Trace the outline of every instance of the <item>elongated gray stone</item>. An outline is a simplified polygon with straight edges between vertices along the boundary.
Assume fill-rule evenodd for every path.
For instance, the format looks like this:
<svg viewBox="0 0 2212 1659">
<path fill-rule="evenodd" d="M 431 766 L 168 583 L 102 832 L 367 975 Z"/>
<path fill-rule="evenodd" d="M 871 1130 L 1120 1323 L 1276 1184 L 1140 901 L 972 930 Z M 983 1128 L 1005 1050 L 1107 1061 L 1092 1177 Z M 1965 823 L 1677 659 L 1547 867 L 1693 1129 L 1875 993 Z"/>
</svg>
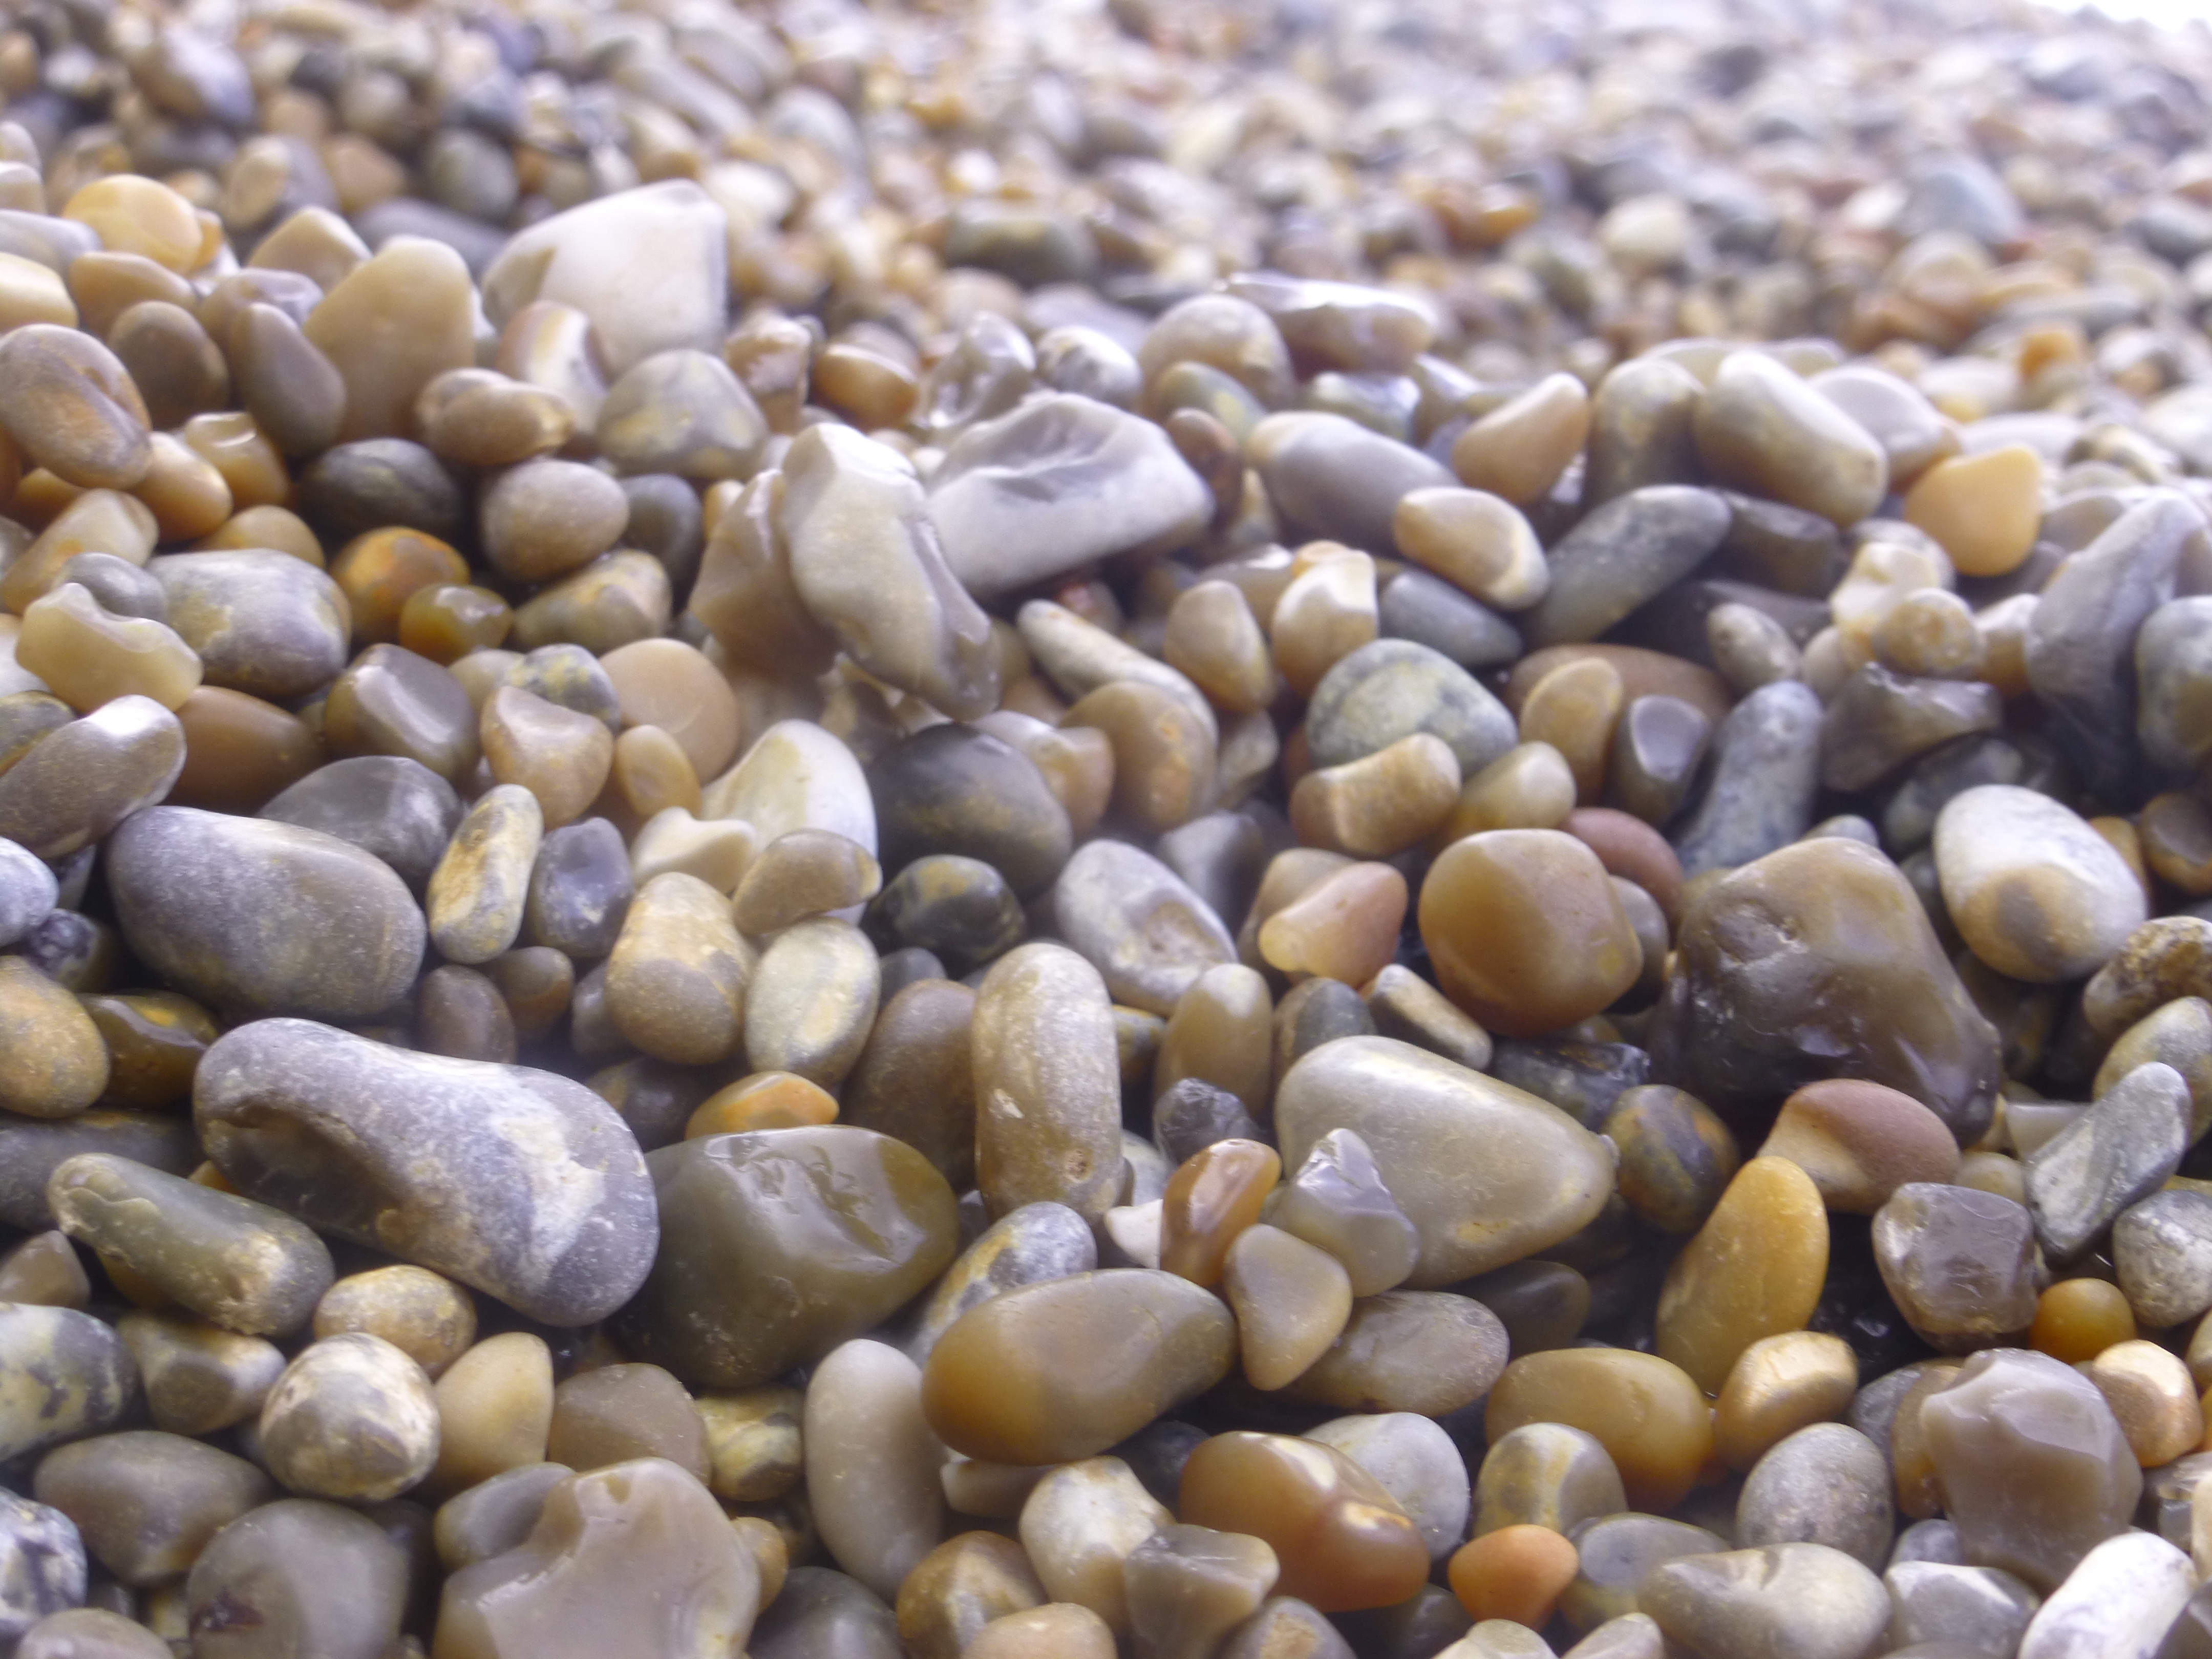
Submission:
<svg viewBox="0 0 2212 1659">
<path fill-rule="evenodd" d="M 2172 1067 L 2154 1061 L 2132 1070 L 2088 1109 L 2029 1157 L 2025 1170 L 2026 1199 L 2041 1245 L 2052 1261 L 2063 1261 L 2079 1254 L 2126 1209 L 2157 1190 L 2177 1169 L 2188 1144 L 2192 1110 L 2185 1083 Z"/>
<path fill-rule="evenodd" d="M 208 1048 L 195 1079 L 195 1119 L 209 1156 L 239 1190 L 306 1219 L 319 1230 L 375 1248 L 471 1285 L 549 1324 L 572 1328 L 603 1318 L 630 1298 L 649 1270 L 659 1234 L 652 1192 L 638 1145 L 610 1105 L 583 1085 L 543 1071 L 410 1053 L 307 1021 L 275 1018 L 235 1028 Z"/>
<path fill-rule="evenodd" d="M 1748 863 L 1797 840 L 1811 824 L 1819 789 L 1820 738 L 1824 710 L 1817 696 L 1800 681 L 1782 681 L 1758 689 L 1732 708 L 1716 737 L 1709 779 L 1693 812 L 1674 837 L 1685 876 Z"/>
<path fill-rule="evenodd" d="M 1593 640 L 1692 571 L 1719 546 L 1732 520 L 1726 501 L 1714 492 L 1686 485 L 1665 484 L 1629 491 L 1589 514 L 1549 552 L 1552 586 L 1544 599 L 1516 620 L 1531 650 L 1553 644 Z"/>
</svg>

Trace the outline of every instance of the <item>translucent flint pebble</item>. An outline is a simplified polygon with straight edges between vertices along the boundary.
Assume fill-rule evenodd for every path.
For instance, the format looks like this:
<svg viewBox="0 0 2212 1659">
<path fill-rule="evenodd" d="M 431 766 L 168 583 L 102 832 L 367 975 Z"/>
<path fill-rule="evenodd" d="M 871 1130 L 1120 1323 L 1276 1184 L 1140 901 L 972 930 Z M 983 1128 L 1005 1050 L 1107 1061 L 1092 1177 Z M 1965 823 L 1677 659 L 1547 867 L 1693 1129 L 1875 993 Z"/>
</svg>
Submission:
<svg viewBox="0 0 2212 1659">
<path fill-rule="evenodd" d="M 845 836 L 874 856 L 878 846 L 877 818 L 865 775 L 853 751 L 842 741 L 811 721 L 788 719 L 769 726 L 726 773 L 706 785 L 699 816 L 705 819 L 738 818 L 752 825 L 763 846 L 801 827 L 827 830 Z"/>
<path fill-rule="evenodd" d="M 1990 1121 L 2000 1070 L 1996 1032 L 1967 996 L 1907 878 L 1881 854 L 1850 840 L 1826 838 L 1796 842 L 1733 871 L 1693 904 L 1677 939 L 1679 957 L 1648 1034 L 1655 1078 L 1677 1085 L 1736 1124 L 1764 1127 L 1760 1116 L 1796 1087 L 1819 1078 L 1850 1075 L 1892 1086 L 1930 1107 L 1963 1145 L 1979 1138 Z"/>
<path fill-rule="evenodd" d="M 943 1540 L 946 1519 L 939 1471 L 945 1455 L 921 1413 L 920 1368 L 912 1358 L 882 1343 L 855 1340 L 833 1350 L 813 1370 L 806 1392 L 803 1434 L 806 1486 L 816 1527 L 825 1547 L 841 1567 L 881 1595 L 893 1599 L 910 1570 Z"/>
<path fill-rule="evenodd" d="M 1405 1043 L 1382 1037 L 1353 1037 L 1323 1045 L 1295 1065 L 1279 1089 L 1274 1117 L 1286 1164 L 1297 1168 L 1318 1140 L 1333 1130 L 1351 1129 L 1367 1144 L 1384 1187 L 1419 1232 L 1421 1254 L 1407 1283 L 1418 1289 L 1441 1286 L 1534 1255 L 1571 1235 L 1595 1217 L 1613 1184 L 1612 1161 L 1599 1139 L 1548 1103 Z"/>
<path fill-rule="evenodd" d="M 748 1388 L 821 1356 L 878 1323 L 933 1282 L 957 1249 L 954 1199 L 942 1176 L 914 1148 L 869 1130 L 836 1124 L 705 1137 L 659 1149 L 648 1159 L 659 1208 L 660 1245 L 643 1287 L 623 1316 L 626 1346 L 696 1386 Z"/>
<path fill-rule="evenodd" d="M 1789 1543 L 1683 1559 L 1657 1566 L 1637 1594 L 1638 1609 L 1652 1616 L 1669 1639 L 1714 1659 L 1753 1659 L 1784 1651 L 1807 1659 L 1866 1659 L 1887 1631 L 1890 1600 L 1874 1572 L 1841 1552 L 1812 1543 Z"/>
<path fill-rule="evenodd" d="M 2019 1659 L 2093 1659 L 2100 1656 L 2148 1654 L 2170 1651 L 2160 1644 L 2191 1598 L 2196 1576 L 2189 1556 L 2164 1540 L 2133 1531 L 2108 1540 L 2091 1550 L 2039 1607 L 2021 1638 Z"/>
<path fill-rule="evenodd" d="M 409 1560 L 406 1548 L 365 1514 L 325 1500 L 288 1498 L 252 1510 L 220 1531 L 195 1561 L 183 1587 L 193 1645 L 220 1659 L 258 1659 L 271 1652 L 325 1652 L 364 1659 L 396 1640 L 408 1597 Z"/>
<path fill-rule="evenodd" d="M 1085 844 L 1064 866 L 1053 889 L 1054 911 L 1064 938 L 1097 967 L 1116 1000 L 1169 1015 L 1183 994 L 1208 968 L 1236 961 L 1235 947 L 1219 918 L 1165 865 L 1127 842 L 1102 839 Z"/>
<path fill-rule="evenodd" d="M 1111 555 L 1169 550 L 1195 537 L 1213 509 L 1209 492 L 1157 425 L 1087 398 L 1061 394 L 1031 399 L 1011 413 L 970 426 L 950 447 L 931 486 L 929 508 L 953 574 L 973 592 L 987 596 L 1048 580 Z"/>
<path fill-rule="evenodd" d="M 142 961 L 205 1005 L 250 1016 L 286 1012 L 337 1019 L 363 1019 L 381 1013 L 399 1000 L 415 977 L 427 939 L 424 916 L 402 880 L 383 861 L 332 836 L 284 824 L 172 806 L 137 813 L 108 839 L 105 863 L 125 939 Z"/>
<path fill-rule="evenodd" d="M 414 1054 L 306 1021 L 276 1018 L 236 1027 L 208 1050 L 195 1081 L 195 1118 L 209 1155 L 239 1190 L 308 1220 L 319 1229 L 392 1254 L 476 1287 L 549 1324 L 574 1327 L 604 1316 L 631 1297 L 648 1271 L 657 1234 L 652 1194 L 635 1139 L 601 1098 L 577 1083 L 532 1069 Z"/>
</svg>

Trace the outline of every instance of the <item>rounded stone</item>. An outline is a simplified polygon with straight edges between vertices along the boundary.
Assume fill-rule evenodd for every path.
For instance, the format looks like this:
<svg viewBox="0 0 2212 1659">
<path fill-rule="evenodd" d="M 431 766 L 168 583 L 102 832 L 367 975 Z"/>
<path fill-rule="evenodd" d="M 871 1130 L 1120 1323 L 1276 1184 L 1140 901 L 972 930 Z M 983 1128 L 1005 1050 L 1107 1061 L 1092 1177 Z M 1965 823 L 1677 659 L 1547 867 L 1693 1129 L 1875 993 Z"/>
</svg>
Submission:
<svg viewBox="0 0 2212 1659">
<path fill-rule="evenodd" d="M 428 1378 L 411 1358 L 388 1342 L 368 1334 L 349 1333 L 313 1341 L 286 1368 L 263 1404 L 257 1442 L 272 1474 L 285 1486 L 304 1495 L 369 1503 L 393 1497 L 419 1483 L 436 1462 L 440 1417 Z"/>
<path fill-rule="evenodd" d="M 125 939 L 140 958 L 204 1004 L 246 1017 L 282 1012 L 358 1020 L 380 1014 L 398 1000 L 416 976 L 426 939 L 422 913 L 400 878 L 383 861 L 332 836 L 290 825 L 172 806 L 137 813 L 109 838 L 106 864 Z"/>
<path fill-rule="evenodd" d="M 1528 1424 L 1553 1423 L 1583 1430 L 1595 1438 L 1611 1457 L 1632 1505 L 1656 1513 L 1678 1504 L 1713 1450 L 1711 1411 L 1698 1385 L 1680 1368 L 1656 1356 L 1623 1350 L 1593 1348 L 1559 1350 L 1525 1356 L 1510 1363 L 1491 1390 L 1486 1408 L 1485 1428 L 1492 1443 Z"/>
<path fill-rule="evenodd" d="M 2062 804 L 2027 787 L 1992 784 L 1966 790 L 1945 805 L 1936 820 L 1934 848 L 1946 910 L 1978 958 L 2002 974 L 2033 983 L 2076 980 L 2104 963 L 2146 917 L 2146 902 L 2141 881 L 2106 840 Z"/>
<path fill-rule="evenodd" d="M 1541 829 L 1486 831 L 1455 842 L 1437 860 L 1421 889 L 1419 913 L 1421 933 L 1445 993 L 1488 1029 L 1510 1036 L 1534 1036 L 1562 1027 L 1604 1009 L 1636 981 L 1644 953 L 1601 862 L 1585 843 L 1565 833 Z"/>
</svg>

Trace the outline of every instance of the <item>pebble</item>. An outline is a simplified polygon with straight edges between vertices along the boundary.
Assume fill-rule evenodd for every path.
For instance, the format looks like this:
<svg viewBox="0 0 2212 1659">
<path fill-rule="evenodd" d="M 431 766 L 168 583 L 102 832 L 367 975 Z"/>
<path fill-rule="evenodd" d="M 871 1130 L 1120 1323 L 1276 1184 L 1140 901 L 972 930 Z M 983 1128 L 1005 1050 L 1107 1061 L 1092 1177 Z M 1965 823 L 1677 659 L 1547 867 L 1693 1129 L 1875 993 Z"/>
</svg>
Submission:
<svg viewBox="0 0 2212 1659">
<path fill-rule="evenodd" d="M 1669 1086 L 1643 1085 L 1622 1091 L 1602 1121 L 1602 1133 L 1614 1145 L 1619 1160 L 1616 1179 L 1619 1194 L 1642 1221 L 1664 1233 L 1680 1235 L 1694 1232 L 1711 1212 L 1741 1164 L 1734 1135 L 1722 1121 L 1692 1096 Z"/>
<path fill-rule="evenodd" d="M 0 1639 L 15 1640 L 52 1615 L 82 1605 L 88 1585 L 86 1551 L 75 1523 L 58 1510 L 10 1492 L 0 1493 Z"/>
<path fill-rule="evenodd" d="M 1966 790 L 1943 806 L 1936 823 L 1936 855 L 1948 912 L 1980 960 L 2011 977 L 2040 983 L 2078 979 L 2106 962 L 2145 917 L 2143 888 L 2119 855 L 2074 813 L 2036 791 L 1993 783 Z"/>
<path fill-rule="evenodd" d="M 1744 1349 L 1760 1338 L 1803 1328 L 1816 1306 L 1829 1261 L 1829 1229 L 1819 1190 L 1802 1169 L 1784 1158 L 1761 1156 L 1746 1164 L 1731 1180 L 1714 1210 L 1668 1269 L 1657 1306 L 1656 1352 L 1680 1367 L 1710 1394 L 1717 1392 Z"/>
<path fill-rule="evenodd" d="M 1593 512 L 1548 552 L 1552 583 L 1543 599 L 1522 616 L 1519 626 L 1530 646 L 1540 647 L 1593 640 L 1694 568 L 1713 552 L 1726 532 L 1730 517 L 1723 501 L 1711 491 L 1666 483 L 1628 492 Z"/>
<path fill-rule="evenodd" d="M 2188 1140 L 2191 1110 L 2185 1085 L 2172 1068 L 2153 1061 L 2128 1073 L 2094 1105 L 2026 1159 L 2026 1195 L 2039 1243 L 2051 1258 L 2063 1261 L 2077 1255 L 2124 1210 L 2162 1185 L 2177 1167 Z"/>
<path fill-rule="evenodd" d="M 806 1489 L 817 1531 L 838 1565 L 878 1595 L 894 1600 L 910 1571 L 942 1540 L 946 1522 L 938 1474 L 943 1452 L 921 1415 L 920 1369 L 913 1360 L 881 1343 L 855 1340 L 834 1349 L 816 1370 L 806 1391 L 803 1432 Z"/>
<path fill-rule="evenodd" d="M 2039 1598 L 2018 1578 L 2000 1570 L 1920 1560 L 1893 1562 L 1884 1575 L 1893 1607 L 1891 1634 L 1908 1645 L 1921 1643 L 1953 1643 L 1978 1650 L 2014 1650 L 2039 1606 Z"/>
<path fill-rule="evenodd" d="M 1432 867 L 1420 895 L 1420 928 L 1445 994 L 1490 1030 L 1510 1036 L 1533 1036 L 1572 1024 L 1607 1006 L 1636 980 L 1643 953 L 1599 859 L 1583 842 L 1554 830 L 1490 830 L 1452 843 Z"/>
<path fill-rule="evenodd" d="M 52 729 L 0 775 L 0 834 L 39 858 L 58 861 L 104 838 L 125 819 L 161 800 L 176 781 L 186 758 L 184 730 L 175 716 L 153 699 L 131 694 L 106 702 L 82 717 Z"/>
<path fill-rule="evenodd" d="M 1752 691 L 1729 712 L 1712 739 L 1711 776 L 1698 805 L 1673 839 L 1685 876 L 1750 864 L 1801 838 L 1811 825 L 1818 788 L 1821 703 L 1812 691 L 1796 680 L 1781 680 Z M 1665 780 L 1677 777 L 1685 787 L 1703 754 L 1705 728 L 1679 711 L 1662 708 L 1654 713 L 1653 759 L 1643 762 L 1662 802 L 1674 791 Z M 1644 698 L 1632 702 L 1620 730 L 1630 731 Z M 1653 820 L 1662 823 L 1672 809 Z"/>
<path fill-rule="evenodd" d="M 219 1653 L 255 1654 L 266 1631 L 276 1640 L 341 1652 L 374 1652 L 396 1640 L 408 1598 L 409 1561 L 405 1548 L 365 1514 L 321 1499 L 287 1498 L 254 1509 L 219 1532 L 196 1560 L 183 1585 L 191 1642 Z"/>
<path fill-rule="evenodd" d="M 1466 1296 L 1399 1290 L 1357 1302 L 1341 1334 L 1320 1359 L 1288 1385 L 1291 1397 L 1344 1411 L 1405 1412 L 1442 1417 L 1474 1404 L 1503 1370 L 1509 1347 L 1505 1328 L 1490 1309 Z"/>
<path fill-rule="evenodd" d="M 1231 1632 L 1259 1612 L 1279 1577 L 1279 1559 L 1266 1540 L 1249 1534 L 1219 1531 L 1195 1524 L 1181 1523 L 1164 1528 L 1132 1553 L 1124 1565 L 1137 1650 L 1174 1659 L 1218 1652 Z"/>
<path fill-rule="evenodd" d="M 2016 1349 L 1976 1354 L 1950 1383 L 1924 1396 L 1919 1411 L 1928 1449 L 1968 1565 L 2001 1568 L 2046 1593 L 2064 1580 L 2092 1548 L 2124 1528 L 2141 1491 L 2141 1474 L 2127 1441 L 2100 1390 L 2079 1373 L 2045 1355 Z"/>
<path fill-rule="evenodd" d="M 2190 1600 L 2195 1573 L 2185 1554 L 2160 1539 L 2132 1532 L 2100 1543 L 2051 1590 L 2028 1624 L 2019 1645 L 2022 1659 L 2065 1659 L 2097 1653 L 2153 1653 Z"/>
<path fill-rule="evenodd" d="M 1562 1597 L 1561 1613 L 1571 1632 L 1592 1632 L 1632 1615 L 1636 1615 L 1639 1589 L 1661 1565 L 1686 1558 L 1709 1558 L 1726 1549 L 1725 1540 L 1700 1526 L 1631 1511 L 1613 1513 L 1573 1528 L 1572 1538 L 1579 1557 L 1577 1574 Z"/>
<path fill-rule="evenodd" d="M 126 1586 L 149 1587 L 185 1572 L 212 1536 L 230 1522 L 276 1496 L 269 1477 L 247 1461 L 181 1436 L 150 1431 L 125 1431 L 58 1449 L 40 1461 L 33 1484 L 36 1498 L 74 1521 L 86 1552 Z"/>
<path fill-rule="evenodd" d="M 644 1277 L 655 1232 L 647 1176 L 635 1141 L 605 1103 L 582 1085 L 533 1069 L 414 1054 L 306 1020 L 271 1019 L 235 1027 L 207 1051 L 195 1084 L 195 1117 L 210 1156 L 239 1192 L 272 1202 L 327 1231 L 380 1248 L 482 1290 L 551 1323 L 585 1324 L 626 1303 Z M 370 1208 L 355 1183 L 369 1171 L 376 1176 L 378 1204 Z"/>
<path fill-rule="evenodd" d="M 1434 736 L 1449 746 L 1461 772 L 1471 777 L 1514 747 L 1514 724 L 1503 705 L 1462 668 L 1434 651 L 1409 641 L 1377 640 L 1339 659 L 1314 690 L 1306 720 L 1308 750 L 1316 767 L 1338 767 L 1376 754 L 1419 732 Z"/>
<path fill-rule="evenodd" d="M 1746 1547 L 1812 1542 L 1834 1548 L 1878 1571 L 1887 1564 L 1892 1543 L 1893 1509 L 1889 1461 L 1867 1437 L 1845 1425 L 1827 1423 L 1807 1426 L 1786 1437 L 1763 1455 L 1747 1477 L 1738 1504 L 1735 1538 Z"/>
<path fill-rule="evenodd" d="M 464 1568 L 447 1579 L 438 1606 L 434 1649 L 467 1659 L 531 1652 L 578 1651 L 623 1639 L 617 1632 L 650 1627 L 659 1632 L 672 1652 L 732 1651 L 746 1641 L 761 1600 L 760 1572 L 751 1555 L 697 1480 L 663 1459 L 643 1458 L 573 1475 L 548 1492 L 541 1520 L 524 1544 Z"/>
<path fill-rule="evenodd" d="M 757 1385 L 800 1363 L 810 1363 L 878 1322 L 932 1282 L 957 1254 L 951 1189 L 920 1152 L 871 1130 L 835 1124 L 687 1140 L 653 1153 L 650 1167 L 660 1210 L 659 1248 L 650 1273 L 622 1316 L 626 1346 L 695 1386 L 731 1389 Z"/>
<path fill-rule="evenodd" d="M 1097 969 L 1115 1000 L 1165 1016 L 1186 991 L 1208 968 L 1236 960 L 1236 948 L 1221 921 L 1197 895 L 1167 866 L 1128 842 L 1102 839 L 1085 843 L 1065 865 L 1052 890 L 1052 902 L 1063 939 Z"/>
<path fill-rule="evenodd" d="M 85 1110 L 105 1093 L 111 1076 L 110 1054 L 96 1024 L 70 991 L 20 957 L 0 958 L 0 1108 L 22 1115 L 42 1118 L 66 1118 Z"/>
<path fill-rule="evenodd" d="M 2118 1281 L 2139 1323 L 2160 1329 L 2196 1319 L 2212 1305 L 2212 1197 L 2191 1190 L 2159 1191 L 2120 1213 L 2112 1227 L 2112 1253 Z"/>
<path fill-rule="evenodd" d="M 1922 1339 L 1944 1352 L 1963 1352 L 2018 1335 L 2036 1321 L 2038 1265 L 2032 1218 L 2025 1206 L 1999 1194 L 1957 1185 L 1912 1182 L 1897 1188 L 1875 1216 L 1873 1243 L 1877 1265 L 1895 1305 Z"/>
<path fill-rule="evenodd" d="M 951 1449 L 990 1462 L 1030 1465 L 1068 1462 L 1104 1450 L 1226 1376 L 1233 1357 L 1232 1319 L 1218 1301 L 1188 1281 L 1158 1270 L 1115 1268 L 1018 1287 L 967 1312 L 939 1339 L 923 1372 L 923 1403 L 932 1427 Z"/>
<path fill-rule="evenodd" d="M 1816 1543 L 1796 1542 L 1737 1550 L 1668 1562 L 1656 1567 L 1638 1594 L 1638 1609 L 1655 1618 L 1668 1639 L 1721 1659 L 1786 1651 L 1814 1659 L 1858 1659 L 1875 1651 L 1886 1632 L 1890 1614 L 1889 1599 L 1875 1574 L 1843 1553 Z"/>
<path fill-rule="evenodd" d="M 1732 1469 L 1747 1472 L 1775 1446 L 1805 1428 L 1836 1416 L 1850 1404 L 1858 1387 L 1859 1367 L 1856 1356 L 1842 1339 L 1823 1333 L 1800 1330 L 1763 1338 L 1746 1348 L 1731 1368 L 1716 1401 L 1714 1425 L 1716 1455 Z"/>
<path fill-rule="evenodd" d="M 1816 1082 L 1796 1090 L 1785 1101 L 1759 1154 L 1793 1162 L 1810 1176 L 1827 1209 L 1836 1213 L 1875 1214 L 1899 1188 L 1911 1183 L 1949 1184 L 1960 1166 L 1958 1146 L 1942 1121 L 1911 1097 L 1879 1085 L 1838 1078 Z"/>
<path fill-rule="evenodd" d="M 1420 1255 L 1408 1281 L 1415 1288 L 1434 1288 L 1535 1254 L 1571 1235 L 1595 1216 L 1609 1185 L 1610 1159 L 1598 1139 L 1543 1102 L 1413 1047 L 1384 1037 L 1354 1037 L 1324 1045 L 1293 1066 L 1277 1091 L 1275 1121 L 1285 1163 L 1299 1166 L 1323 1135 L 1350 1129 L 1368 1146 L 1382 1182 L 1420 1236 Z"/>
<path fill-rule="evenodd" d="M 1753 1121 L 1766 1103 L 1804 1083 L 1841 1073 L 1900 1090 L 1934 1110 L 1963 1145 L 1978 1139 L 1990 1121 L 1999 1061 L 1994 1030 L 1971 1001 L 1942 951 L 1909 882 L 1882 854 L 1850 840 L 1823 838 L 1789 846 L 1736 870 L 1708 889 L 1686 917 L 1677 946 L 1680 962 L 1662 994 L 1649 1035 L 1655 1077 L 1682 1087 L 1733 1121 Z"/>
<path fill-rule="evenodd" d="M 1494 1446 L 1504 1435 L 1533 1423 L 1555 1423 L 1585 1431 L 1608 1455 L 1631 1502 L 1655 1513 L 1672 1507 L 1684 1496 L 1713 1448 L 1711 1419 L 1701 1392 L 1686 1371 L 1657 1356 L 1623 1350 L 1574 1348 L 1523 1356 L 1509 1364 L 1491 1391 L 1486 1408 L 1486 1429 Z M 1491 1510 L 1484 1504 L 1475 1522 L 1484 1531 Z"/>
</svg>

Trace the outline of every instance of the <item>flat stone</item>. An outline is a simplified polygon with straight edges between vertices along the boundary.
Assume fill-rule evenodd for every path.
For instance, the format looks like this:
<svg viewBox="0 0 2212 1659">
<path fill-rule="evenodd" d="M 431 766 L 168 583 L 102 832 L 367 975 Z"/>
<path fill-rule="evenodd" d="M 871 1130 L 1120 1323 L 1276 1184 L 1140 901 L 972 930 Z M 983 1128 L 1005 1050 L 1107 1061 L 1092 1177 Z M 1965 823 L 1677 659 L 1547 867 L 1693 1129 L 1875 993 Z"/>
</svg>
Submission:
<svg viewBox="0 0 2212 1659">
<path fill-rule="evenodd" d="M 1520 618 L 1519 626 L 1532 647 L 1595 639 L 1700 564 L 1717 548 L 1729 526 L 1729 510 L 1719 496 L 1707 490 L 1666 483 L 1632 491 L 1615 498 L 1587 516 L 1549 551 L 1552 584 L 1545 598 Z"/>
<path fill-rule="evenodd" d="M 2157 1189 L 2173 1173 L 2187 1145 L 2192 1114 L 2185 1085 L 2172 1068 L 2154 1061 L 2131 1072 L 2077 1119 L 2026 1159 L 2026 1197 L 2040 1244 L 2054 1261 L 2066 1261 L 2079 1254 L 2126 1209 Z"/>
</svg>

